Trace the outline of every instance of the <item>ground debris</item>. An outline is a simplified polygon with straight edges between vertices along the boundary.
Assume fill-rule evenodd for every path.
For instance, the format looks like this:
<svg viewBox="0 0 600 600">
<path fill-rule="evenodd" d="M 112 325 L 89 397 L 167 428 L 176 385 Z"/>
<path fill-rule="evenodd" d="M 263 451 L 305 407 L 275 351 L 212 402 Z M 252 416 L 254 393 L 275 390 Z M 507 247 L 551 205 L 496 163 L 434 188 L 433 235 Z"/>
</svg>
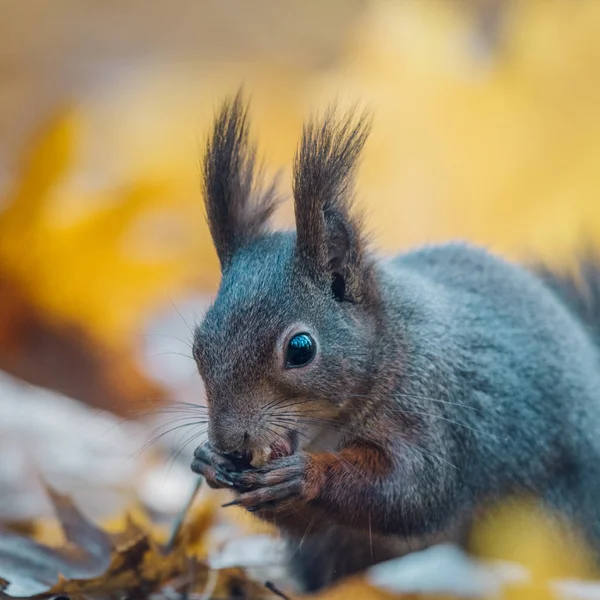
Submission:
<svg viewBox="0 0 600 600">
<path fill-rule="evenodd" d="M 210 517 L 205 510 L 191 511 L 191 501 L 185 508 L 167 544 L 161 543 L 152 528 L 139 525 L 132 518 L 128 518 L 124 528 L 116 533 L 106 532 L 87 519 L 77 508 L 70 499 L 47 486 L 47 491 L 63 533 L 64 543 L 56 547 L 44 545 L 29 537 L 4 529 L 0 530 L 0 598 L 29 599 L 67 597 L 71 600 L 112 600 L 116 598 L 166 600 L 177 597 L 198 598 L 234 598 L 251 600 L 274 596 L 262 584 L 251 580 L 241 568 L 212 569 L 197 551 L 210 524 Z M 184 520 L 187 526 L 180 527 Z"/>
</svg>

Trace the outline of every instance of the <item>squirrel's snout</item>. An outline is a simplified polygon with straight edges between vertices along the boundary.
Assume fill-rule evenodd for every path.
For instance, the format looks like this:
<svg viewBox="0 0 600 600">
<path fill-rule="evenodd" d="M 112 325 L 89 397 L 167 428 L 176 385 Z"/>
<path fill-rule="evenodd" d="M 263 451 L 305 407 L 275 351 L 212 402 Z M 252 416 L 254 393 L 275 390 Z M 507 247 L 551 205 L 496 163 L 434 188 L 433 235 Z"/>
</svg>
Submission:
<svg viewBox="0 0 600 600">
<path fill-rule="evenodd" d="M 267 462 L 271 452 L 270 447 L 258 448 L 254 442 L 255 442 L 247 431 L 233 435 L 217 435 L 212 443 L 218 452 L 228 457 L 238 468 L 242 470 L 251 466 L 259 466 Z"/>
<path fill-rule="evenodd" d="M 259 466 L 274 458 L 279 458 L 292 454 L 297 444 L 297 436 L 290 432 L 284 432 L 274 440 L 268 440 L 259 435 L 255 435 L 248 429 L 240 428 L 239 424 L 231 423 L 229 427 L 227 422 L 212 425 L 209 431 L 209 440 L 214 449 L 220 454 L 242 458 L 253 466 Z"/>
<path fill-rule="evenodd" d="M 250 449 L 251 443 L 251 437 L 249 432 L 245 430 L 240 430 L 236 428 L 225 427 L 212 427 L 209 432 L 209 439 L 214 448 L 219 452 L 225 454 L 241 454 L 246 452 Z"/>
</svg>

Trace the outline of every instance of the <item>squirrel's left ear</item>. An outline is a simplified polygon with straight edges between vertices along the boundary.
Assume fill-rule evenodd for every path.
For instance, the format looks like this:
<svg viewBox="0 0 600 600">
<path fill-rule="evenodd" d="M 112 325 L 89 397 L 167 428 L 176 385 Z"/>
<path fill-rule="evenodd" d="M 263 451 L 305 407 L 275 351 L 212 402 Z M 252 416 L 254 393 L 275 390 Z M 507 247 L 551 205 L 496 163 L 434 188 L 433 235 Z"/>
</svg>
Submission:
<svg viewBox="0 0 600 600">
<path fill-rule="evenodd" d="M 352 110 L 336 120 L 334 108 L 330 108 L 321 120 L 309 122 L 304 128 L 302 139 L 294 160 L 294 181 L 293 188 L 297 236 L 296 247 L 297 258 L 302 268 L 319 281 L 326 278 L 331 281 L 333 295 L 339 300 L 359 301 L 363 293 L 366 248 L 361 219 L 353 209 L 355 173 L 362 150 L 370 132 L 371 120 L 365 113 L 357 117 Z"/>
<path fill-rule="evenodd" d="M 263 187 L 260 174 L 255 168 L 256 148 L 249 140 L 248 110 L 240 90 L 232 101 L 225 102 L 216 116 L 212 132 L 208 140 L 203 161 L 203 187 L 207 218 L 212 238 L 223 270 L 227 268 L 235 251 L 266 232 L 268 221 L 275 209 L 279 200 L 275 182 Z"/>
</svg>

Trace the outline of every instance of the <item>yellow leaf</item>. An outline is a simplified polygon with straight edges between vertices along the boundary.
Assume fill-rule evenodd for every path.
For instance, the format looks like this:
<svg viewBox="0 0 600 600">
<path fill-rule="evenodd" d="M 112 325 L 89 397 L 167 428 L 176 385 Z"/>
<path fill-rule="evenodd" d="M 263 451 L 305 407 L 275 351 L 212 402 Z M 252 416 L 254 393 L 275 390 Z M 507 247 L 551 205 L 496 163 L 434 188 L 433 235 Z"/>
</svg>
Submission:
<svg viewBox="0 0 600 600">
<path fill-rule="evenodd" d="M 55 186 L 59 185 L 72 166 L 76 155 L 76 140 L 79 123 L 77 111 L 66 109 L 52 117 L 32 141 L 28 151 L 21 162 L 15 190 L 8 199 L 6 210 L 0 214 L 0 240 L 34 229 L 46 206 L 48 195 Z"/>
</svg>

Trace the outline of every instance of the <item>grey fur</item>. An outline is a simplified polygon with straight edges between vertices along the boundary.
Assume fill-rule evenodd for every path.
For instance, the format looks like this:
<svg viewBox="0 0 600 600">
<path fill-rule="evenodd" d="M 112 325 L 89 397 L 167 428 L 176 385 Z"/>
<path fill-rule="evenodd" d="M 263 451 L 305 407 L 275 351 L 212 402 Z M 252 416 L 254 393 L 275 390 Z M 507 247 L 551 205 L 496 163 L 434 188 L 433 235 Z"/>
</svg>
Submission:
<svg viewBox="0 0 600 600">
<path fill-rule="evenodd" d="M 215 119 L 212 135 L 208 139 L 203 161 L 203 191 L 206 202 L 207 219 L 222 268 L 226 268 L 234 252 L 238 249 L 264 233 L 268 220 L 274 211 L 279 200 L 276 191 L 276 183 L 272 182 L 265 187 L 262 182 L 260 169 L 256 170 L 256 147 L 250 142 L 247 110 L 240 90 L 232 101 L 224 103 Z"/>
<path fill-rule="evenodd" d="M 352 211 L 355 172 L 361 153 L 370 131 L 371 121 L 366 113 L 355 117 L 355 110 L 350 111 L 340 120 L 336 119 L 335 110 L 331 106 L 320 121 L 314 120 L 305 125 L 301 142 L 294 161 L 294 191 L 297 238 L 297 251 L 303 264 L 314 276 L 316 271 L 321 271 L 330 264 L 340 268 L 340 259 L 345 254 L 346 261 L 352 265 L 352 270 L 359 270 L 364 244 L 355 239 L 362 234 L 360 218 Z"/>
<path fill-rule="evenodd" d="M 354 473 L 362 467 L 339 465 L 338 479 L 328 479 L 318 498 L 305 504 L 295 519 L 273 518 L 291 538 L 294 560 L 307 589 L 315 589 L 339 577 L 417 546 L 447 539 L 463 541 L 475 513 L 485 505 L 521 494 L 536 496 L 583 528 L 593 549 L 600 555 L 600 304 L 598 268 L 586 267 L 588 289 L 585 304 L 575 285 L 548 271 L 538 273 L 504 261 L 481 249 L 460 243 L 427 247 L 389 259 L 377 258 L 367 249 L 359 223 L 351 217 L 349 179 L 369 129 L 347 118 L 335 126 L 330 112 L 321 126 L 308 127 L 297 158 L 295 184 L 296 218 L 303 232 L 252 233 L 229 255 L 218 296 L 195 335 L 195 355 L 207 386 L 211 442 L 216 452 L 250 451 L 270 443 L 270 429 L 284 435 L 276 420 L 293 402 L 297 416 L 317 409 L 330 415 L 322 420 L 299 416 L 293 426 L 303 434 L 299 452 L 336 452 L 357 444 L 381 453 L 380 475 Z M 305 371 L 286 372 L 281 363 L 281 336 L 290 326 L 310 331 L 318 342 L 319 359 Z M 238 224 L 216 222 L 213 228 L 217 248 L 227 245 L 226 233 Z M 331 285 L 336 273 L 341 273 L 350 294 L 335 299 Z M 335 214 L 336 229 L 344 232 L 344 244 L 327 230 L 328 215 Z M 227 212 L 213 209 L 214 219 L 227 218 Z"/>
</svg>

